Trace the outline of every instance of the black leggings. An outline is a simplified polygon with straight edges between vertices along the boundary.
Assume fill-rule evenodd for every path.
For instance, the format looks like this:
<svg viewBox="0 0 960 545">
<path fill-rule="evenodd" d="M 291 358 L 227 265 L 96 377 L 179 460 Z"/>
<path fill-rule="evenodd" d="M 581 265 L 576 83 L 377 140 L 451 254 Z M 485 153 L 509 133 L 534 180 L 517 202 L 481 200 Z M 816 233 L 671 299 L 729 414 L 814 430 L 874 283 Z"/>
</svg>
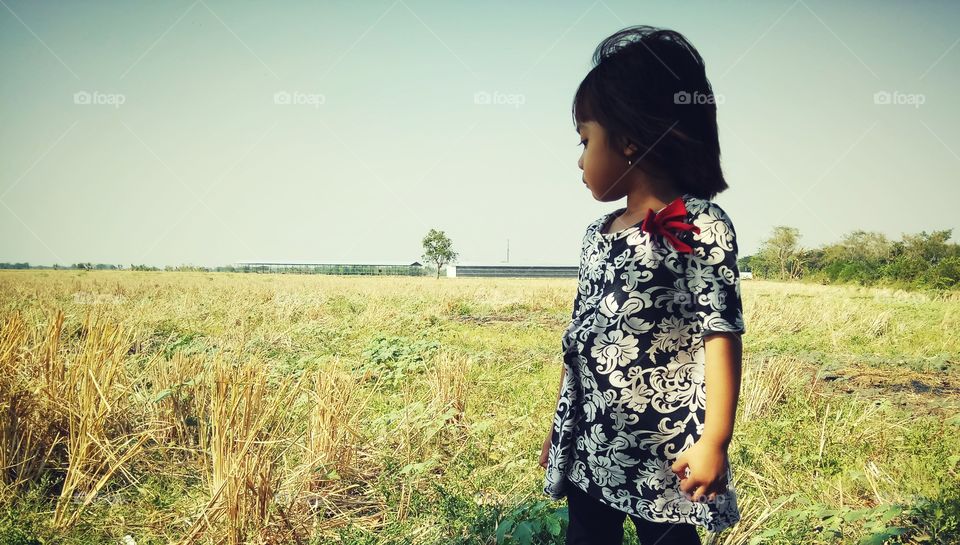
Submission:
<svg viewBox="0 0 960 545">
<path fill-rule="evenodd" d="M 569 523 L 566 539 L 566 545 L 622 545 L 624 534 L 624 521 L 628 514 L 599 501 L 582 490 L 575 484 L 567 482 Z M 701 541 L 694 525 L 687 523 L 675 524 L 650 521 L 639 516 L 629 515 L 636 528 L 641 545 L 700 545 Z"/>
</svg>

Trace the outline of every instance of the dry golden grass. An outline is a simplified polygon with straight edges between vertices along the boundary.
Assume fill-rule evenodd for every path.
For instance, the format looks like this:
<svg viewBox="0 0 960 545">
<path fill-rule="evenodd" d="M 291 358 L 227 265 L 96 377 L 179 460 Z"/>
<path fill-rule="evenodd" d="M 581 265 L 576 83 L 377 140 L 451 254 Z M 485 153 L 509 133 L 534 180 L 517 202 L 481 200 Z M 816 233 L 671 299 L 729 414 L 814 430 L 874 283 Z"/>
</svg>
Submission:
<svg viewBox="0 0 960 545">
<path fill-rule="evenodd" d="M 553 409 L 559 372 L 559 334 L 565 327 L 574 284 L 572 280 L 390 278 L 63 271 L 59 272 L 0 272 L 0 463 L 3 469 L 2 501 L 39 537 L 67 536 L 65 543 L 96 543 L 133 535 L 140 543 L 488 543 L 501 510 L 536 500 L 543 475 L 535 460 Z M 737 431 L 731 453 L 743 520 L 710 543 L 742 543 L 775 526 L 784 542 L 831 543 L 822 532 L 786 521 L 786 511 L 814 504 L 838 509 L 877 508 L 922 497 L 936 498 L 955 490 L 928 469 L 957 452 L 958 440 L 946 434 L 957 412 L 960 298 L 889 290 L 749 281 L 743 287 L 748 329 Z M 374 357 L 384 360 L 402 379 L 369 372 Z M 854 523 L 845 536 L 864 535 L 862 525 Z M 367 352 L 377 336 L 384 337 L 374 356 Z M 935 537 L 936 520 L 923 529 Z"/>
</svg>

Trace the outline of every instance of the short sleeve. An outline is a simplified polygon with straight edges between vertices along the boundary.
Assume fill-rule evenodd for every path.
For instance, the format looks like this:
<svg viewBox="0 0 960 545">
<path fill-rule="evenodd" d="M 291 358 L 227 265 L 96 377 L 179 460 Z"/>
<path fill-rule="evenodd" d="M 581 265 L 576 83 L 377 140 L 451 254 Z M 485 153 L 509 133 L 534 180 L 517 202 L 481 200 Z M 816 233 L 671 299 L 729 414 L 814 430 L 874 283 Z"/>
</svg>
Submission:
<svg viewBox="0 0 960 545">
<path fill-rule="evenodd" d="M 734 226 L 726 212 L 712 201 L 705 208 L 693 214 L 692 223 L 700 229 L 699 233 L 690 231 L 692 253 L 687 254 L 686 279 L 692 311 L 696 320 L 701 327 L 703 336 L 713 333 L 729 332 L 745 334 L 740 284 L 740 274 L 737 262 L 738 256 L 738 243 Z"/>
<path fill-rule="evenodd" d="M 587 278 L 588 256 L 592 233 L 591 226 L 587 228 L 582 241 L 580 260 L 578 268 L 578 280 L 574 299 L 570 322 L 566 330 L 562 336 L 561 342 L 564 354 L 565 354 L 575 346 L 575 340 L 574 335 L 580 325 L 580 318 L 584 311 L 583 307 L 587 298 L 587 294 L 590 289 L 589 283 Z"/>
<path fill-rule="evenodd" d="M 582 304 L 585 297 L 584 291 L 585 289 L 585 274 L 588 261 L 588 255 L 589 243 L 591 239 L 591 226 L 588 226 L 582 239 L 578 271 L 578 276 L 577 291 L 574 299 L 571 320 L 575 320 L 580 313 Z"/>
</svg>

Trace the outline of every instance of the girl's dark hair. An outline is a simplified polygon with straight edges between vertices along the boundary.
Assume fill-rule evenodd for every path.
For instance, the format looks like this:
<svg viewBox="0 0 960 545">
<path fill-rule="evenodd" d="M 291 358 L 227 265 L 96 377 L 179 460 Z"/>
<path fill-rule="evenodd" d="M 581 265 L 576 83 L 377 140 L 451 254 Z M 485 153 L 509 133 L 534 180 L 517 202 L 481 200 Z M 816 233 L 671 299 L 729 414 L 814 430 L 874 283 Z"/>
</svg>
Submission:
<svg viewBox="0 0 960 545">
<path fill-rule="evenodd" d="M 678 191 L 709 199 L 728 187 L 721 170 L 716 106 L 710 83 L 706 76 L 704 62 L 697 50 L 679 32 L 642 25 L 624 28 L 599 43 L 593 55 L 593 67 L 580 84 L 574 98 L 572 112 L 575 125 L 585 121 L 595 121 L 606 130 L 610 147 L 619 154 L 630 143 L 638 147 L 637 166 L 655 178 L 665 178 Z"/>
</svg>

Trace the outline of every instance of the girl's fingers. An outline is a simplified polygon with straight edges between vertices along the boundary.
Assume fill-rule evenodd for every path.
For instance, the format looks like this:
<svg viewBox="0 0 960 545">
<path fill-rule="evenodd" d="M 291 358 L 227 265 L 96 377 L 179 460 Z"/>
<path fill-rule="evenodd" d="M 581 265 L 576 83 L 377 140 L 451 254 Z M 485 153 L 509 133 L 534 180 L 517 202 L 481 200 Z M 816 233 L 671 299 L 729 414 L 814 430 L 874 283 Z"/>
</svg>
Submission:
<svg viewBox="0 0 960 545">
<path fill-rule="evenodd" d="M 707 485 L 700 485 L 696 490 L 692 497 L 692 501 L 699 501 L 706 494 L 707 490 Z"/>
<path fill-rule="evenodd" d="M 705 493 L 707 497 L 708 501 L 714 501 L 718 495 L 726 493 L 727 489 L 724 483 L 720 483 L 705 488 Z"/>
<path fill-rule="evenodd" d="M 700 482 L 693 479 L 694 478 L 689 478 L 683 481 L 682 481 L 679 488 L 684 497 L 688 499 L 692 499 L 695 491 L 702 486 Z"/>
</svg>

